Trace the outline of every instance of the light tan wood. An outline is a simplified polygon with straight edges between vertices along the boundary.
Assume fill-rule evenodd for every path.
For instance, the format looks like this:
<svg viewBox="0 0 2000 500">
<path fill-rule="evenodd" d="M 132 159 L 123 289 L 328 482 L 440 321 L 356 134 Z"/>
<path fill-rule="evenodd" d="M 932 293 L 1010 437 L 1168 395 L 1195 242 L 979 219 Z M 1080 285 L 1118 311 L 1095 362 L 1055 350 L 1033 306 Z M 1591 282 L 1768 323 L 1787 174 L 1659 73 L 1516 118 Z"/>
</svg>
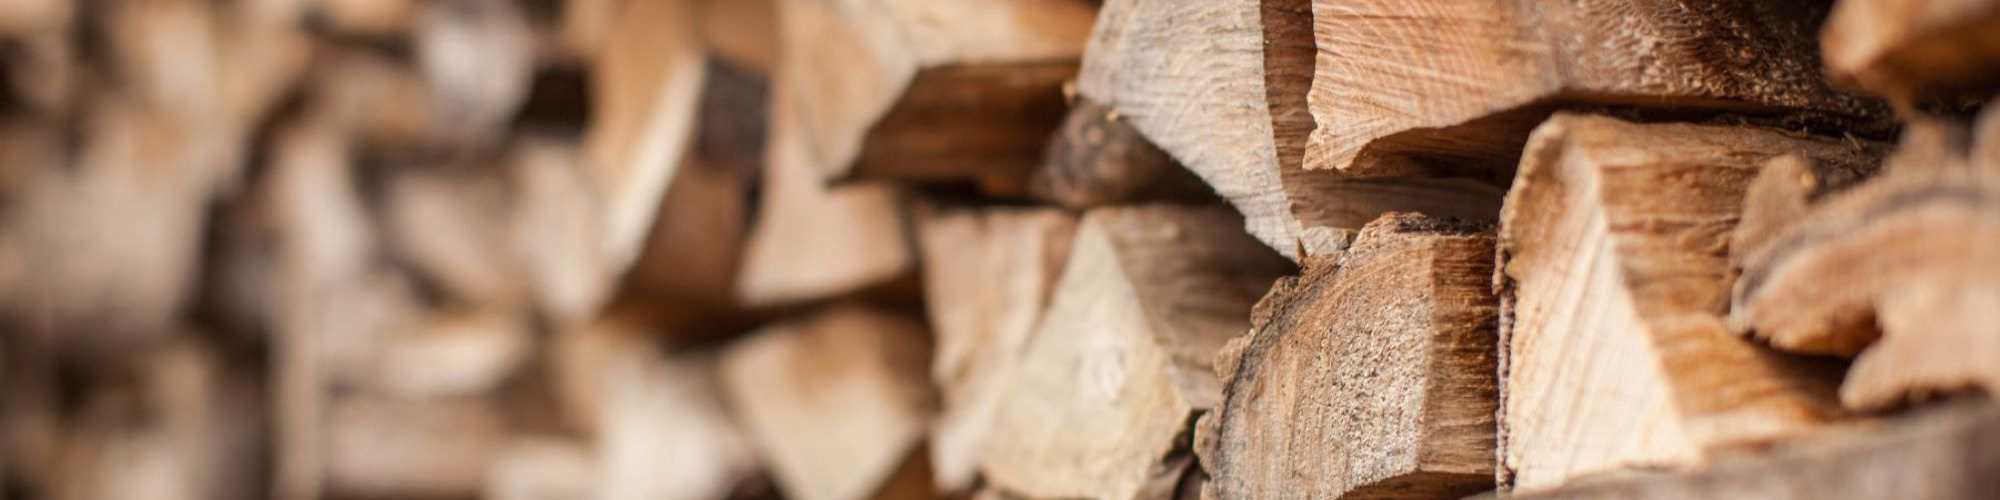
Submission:
<svg viewBox="0 0 2000 500">
<path fill-rule="evenodd" d="M 777 105 L 792 108 L 802 127 L 806 163 L 828 180 L 854 176 L 914 179 L 971 179 L 1020 191 L 1021 179 L 1038 160 L 1046 137 L 1062 117 L 1061 85 L 1072 76 L 1097 9 L 1080 0 L 782 0 L 779 4 L 782 60 L 775 78 L 784 81 Z"/>
<path fill-rule="evenodd" d="M 1497 302 L 1491 292 L 1494 238 L 1490 228 L 1410 214 L 1391 214 L 1369 224 L 1340 260 L 1309 258 L 1301 277 L 1281 279 L 1256 307 L 1249 334 L 1232 340 L 1216 358 L 1216 372 L 1223 383 L 1225 402 L 1204 416 L 1196 438 L 1203 469 L 1213 475 L 1202 496 L 1216 500 L 1290 497 L 1337 498 L 1453 499 L 1493 488 L 1495 465 Z"/>
<path fill-rule="evenodd" d="M 472 145 L 488 145 L 499 141 L 515 112 L 527 96 L 536 60 L 534 36 L 519 3 L 484 0 L 442 0 L 416 3 L 412 42 L 417 65 L 430 89 L 431 105 L 438 118 L 451 125 L 444 129 L 446 137 Z M 671 49 L 652 53 L 671 61 Z M 628 59 L 627 64 L 642 64 Z"/>
<path fill-rule="evenodd" d="M 901 193 L 891 186 L 863 181 L 828 187 L 813 169 L 803 126 L 793 118 L 791 108 L 774 103 L 761 185 L 763 200 L 742 257 L 742 269 L 736 283 L 739 301 L 750 306 L 766 306 L 811 301 L 841 295 L 895 279 L 915 270 L 915 255 L 908 237 Z M 774 81 L 776 95 L 783 95 L 784 80 Z"/>
<path fill-rule="evenodd" d="M 1245 329 L 1252 301 L 1291 265 L 1241 231 L 1241 219 L 1223 207 L 1149 205 L 1095 210 L 1085 215 L 1046 312 L 1025 346 L 984 449 L 980 465 L 989 486 L 1030 498 L 1159 499 L 1171 496 L 1190 462 L 1189 443 L 1194 415 L 1221 402 L 1221 388 L 1209 365 L 1219 347 Z"/>
<path fill-rule="evenodd" d="M 1812 30 L 1827 8 L 1813 1 L 1589 1 L 1560 4 L 1533 4 L 1488 0 L 1315 0 L 1313 8 L 1318 57 L 1309 102 L 1316 123 L 1304 164 L 1308 170 L 1336 170 L 1349 176 L 1466 175 L 1504 182 L 1528 133 L 1554 105 L 1580 104 L 1663 109 L 1672 113 L 1811 114 L 1834 119 L 1879 118 L 1879 108 L 1836 90 L 1820 75 Z"/>
<path fill-rule="evenodd" d="M 625 269 L 638 257 L 657 210 L 674 179 L 696 132 L 695 118 L 707 66 L 693 24 L 694 0 L 626 0 L 592 68 L 592 118 L 585 146 L 586 164 L 604 201 L 603 209 L 606 261 L 616 269 Z"/>
<path fill-rule="evenodd" d="M 930 342 L 920 319 L 862 306 L 834 306 L 819 313 L 762 329 L 730 346 L 721 358 L 721 380 L 727 399 L 736 410 L 785 497 L 803 500 L 862 500 L 872 498 L 909 462 L 920 466 L 928 462 L 910 458 L 918 453 L 935 404 L 924 375 L 930 354 Z"/>
<path fill-rule="evenodd" d="M 1787 445 L 1766 452 L 1728 457 L 1703 470 L 1679 474 L 1667 473 L 1641 474 L 1586 483 L 1544 493 L 1505 496 L 1483 495 L 1475 499 L 1516 498 L 1523 500 L 1663 500 L 1667 499 L 1760 500 L 1853 500 L 1887 498 L 1922 500 L 1965 500 L 1989 498 L 2000 489 L 2000 481 L 1989 472 L 2000 465 L 2000 416 L 1990 402 L 1975 401 L 1950 404 L 1897 417 L 1894 421 Z"/>
<path fill-rule="evenodd" d="M 1717 450 L 1761 444 L 1803 435 L 1840 415 L 1830 387 L 1838 366 L 1779 354 L 1730 334 L 1723 322 L 1730 284 L 1726 252 L 1747 184 L 1766 160 L 1786 154 L 1858 164 L 1865 152 L 1851 144 L 1752 127 L 1668 124 L 1642 125 L 1602 117 L 1558 113 L 1532 135 L 1502 218 L 1499 283 L 1502 301 L 1502 466 L 1518 490 L 1545 490 L 1579 475 L 1633 468 L 1692 467 Z"/>
<path fill-rule="evenodd" d="M 1907 103 L 1938 100 L 1985 100 L 2000 83 L 2000 78 L 1987 69 L 2000 62 L 2000 44 L 1995 41 L 2000 34 L 2000 2 L 1981 0 L 1933 0 L 1915 1 L 1843 0 L 1837 3 L 1820 34 L 1827 72 L 1839 82 Z"/>
<path fill-rule="evenodd" d="M 418 399 L 477 396 L 491 393 L 528 361 L 533 339 L 526 318 L 496 311 L 434 312 L 413 329 L 392 333 L 381 341 L 373 369 L 370 373 L 371 387 L 390 397 Z"/>
<path fill-rule="evenodd" d="M 333 400 L 325 418 L 325 479 L 327 496 L 382 497 L 462 497 L 476 494 L 483 484 L 488 461 L 498 453 L 506 431 L 497 410 L 481 399 L 403 400 L 359 398 Z"/>
<path fill-rule="evenodd" d="M 1308 255 L 1338 256 L 1359 228 L 1386 212 L 1405 211 L 1488 220 L 1497 212 L 1502 189 L 1469 180 L 1386 180 L 1360 184 L 1298 168 L 1312 121 L 1305 108 L 1312 66 L 1310 14 L 1299 0 L 1160 1 L 1112 0 L 1104 8 L 1087 52 L 1076 90 L 1081 97 L 1103 105 L 1198 176 L 1245 215 L 1247 231 L 1294 261 Z"/>
<path fill-rule="evenodd" d="M 1912 126 L 1881 175 L 1811 200 L 1799 200 L 1788 224 L 1773 223 L 1768 243 L 1737 256 L 1744 268 L 1735 299 L 1738 324 L 1783 350 L 1857 357 L 1841 389 L 1841 402 L 1856 409 L 1879 410 L 1954 392 L 2000 387 L 2000 373 L 1989 361 L 2000 346 L 1989 325 L 2000 302 L 2000 268 L 1993 264 L 2000 255 L 2000 213 L 1983 200 L 2000 186 L 2000 165 L 1991 154 L 2000 144 L 2000 120 L 1985 117 L 1970 147 L 1961 125 L 1927 122 Z M 1757 194 L 1767 198 L 1788 198 L 1774 188 Z"/>
<path fill-rule="evenodd" d="M 1023 348 L 1042 314 L 1069 250 L 1076 223 L 1075 216 L 1056 209 L 937 207 L 923 211 L 917 228 L 922 251 L 925 302 L 936 337 L 930 372 L 941 393 L 943 406 L 930 435 L 930 461 L 938 491 L 963 492 L 973 484 L 981 451 L 993 426 L 1007 381 L 1014 377 Z"/>
<path fill-rule="evenodd" d="M 136 499 L 140 498 L 245 500 L 264 497 L 257 469 L 263 464 L 262 450 L 267 414 L 259 409 L 264 394 L 254 375 L 230 369 L 213 347 L 194 339 L 196 332 L 178 332 L 175 339 L 127 367 L 130 373 L 92 373 L 91 381 L 75 387 L 73 407 L 48 437 L 57 447 L 42 466 L 49 477 L 20 479 L 24 487 L 39 479 L 43 499 Z"/>
<path fill-rule="evenodd" d="M 533 293 L 526 266 L 513 242 L 508 223 L 515 205 L 507 178 L 484 165 L 405 165 L 387 172 L 381 209 L 386 242 L 397 258 L 414 268 L 420 276 L 442 289 L 449 298 L 465 304 L 516 308 L 531 303 Z"/>
<path fill-rule="evenodd" d="M 608 299 L 615 278 L 602 250 L 605 242 L 598 223 L 602 208 L 582 163 L 578 147 L 566 141 L 529 138 L 517 143 L 510 156 L 510 181 L 516 204 L 507 228 L 510 245 L 517 250 L 525 268 L 525 274 L 541 311 L 559 328 L 578 325 L 600 309 Z"/>
<path fill-rule="evenodd" d="M 598 471 L 590 450 L 585 444 L 566 439 L 547 437 L 516 438 L 505 445 L 492 460 L 481 490 L 482 498 L 497 500 L 556 500 L 596 498 L 596 483 Z"/>
</svg>

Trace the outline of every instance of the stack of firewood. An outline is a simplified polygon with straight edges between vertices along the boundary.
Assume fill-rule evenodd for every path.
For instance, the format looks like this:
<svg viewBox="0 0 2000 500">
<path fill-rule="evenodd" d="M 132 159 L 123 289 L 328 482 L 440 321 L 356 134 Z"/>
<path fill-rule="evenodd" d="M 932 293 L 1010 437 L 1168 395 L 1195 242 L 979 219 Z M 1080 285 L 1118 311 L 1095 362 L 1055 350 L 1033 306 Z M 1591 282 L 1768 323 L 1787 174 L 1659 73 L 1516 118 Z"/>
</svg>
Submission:
<svg viewBox="0 0 2000 500">
<path fill-rule="evenodd" d="M 2000 409 L 1984 395 L 2000 387 L 2000 110 L 1999 0 L 0 0 L 0 499 L 424 499 L 1165 500 L 1550 498 L 1984 499 L 2000 496 Z"/>
</svg>

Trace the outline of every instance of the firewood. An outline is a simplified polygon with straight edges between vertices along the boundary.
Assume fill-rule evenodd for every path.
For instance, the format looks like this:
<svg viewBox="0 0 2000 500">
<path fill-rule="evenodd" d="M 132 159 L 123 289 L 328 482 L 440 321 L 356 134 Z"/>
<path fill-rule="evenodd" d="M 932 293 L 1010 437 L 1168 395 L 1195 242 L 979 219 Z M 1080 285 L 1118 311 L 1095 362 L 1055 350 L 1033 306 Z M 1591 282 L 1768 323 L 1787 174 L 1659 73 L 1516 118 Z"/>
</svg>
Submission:
<svg viewBox="0 0 2000 500">
<path fill-rule="evenodd" d="M 525 266 L 513 248 L 508 223 L 513 205 L 507 179 L 482 166 L 460 165 L 419 166 L 407 164 L 387 173 L 383 211 L 387 243 L 400 262 L 405 262 L 445 292 L 448 297 L 465 304 L 507 307 L 518 307 L 530 303 L 532 293 Z"/>
<path fill-rule="evenodd" d="M 517 2 L 493 0 L 441 0 L 417 3 L 413 42 L 417 64 L 431 89 L 432 105 L 441 120 L 452 124 L 449 135 L 454 139 L 475 144 L 490 144 L 497 139 L 526 96 L 536 58 L 533 35 Z"/>
<path fill-rule="evenodd" d="M 2000 62 L 2000 52 L 1989 42 L 2000 30 L 2000 2 L 1965 0 L 1910 2 L 1875 0 L 1841 0 L 1835 6 L 1821 33 L 1826 69 L 1836 81 L 1895 99 L 1899 102 L 1977 100 L 1987 99 L 2000 84 L 2000 76 L 1987 69 Z"/>
<path fill-rule="evenodd" d="M 608 301 L 615 276 L 602 251 L 603 240 L 598 223 L 601 212 L 590 179 L 584 169 L 578 148 L 566 141 L 530 138 L 519 141 L 511 159 L 511 182 L 517 204 L 510 222 L 512 247 L 517 248 L 526 268 L 526 274 L 542 312 L 559 328 L 579 325 Z"/>
<path fill-rule="evenodd" d="M 1821 362 L 1782 356 L 1728 333 L 1721 317 L 1727 310 L 1730 285 L 1726 252 L 1745 188 L 1764 161 L 1787 153 L 1830 162 L 1861 163 L 1867 152 L 1849 144 L 1754 127 L 1719 125 L 1642 125 L 1601 117 L 1558 113 L 1532 135 L 1502 218 L 1499 283 L 1502 301 L 1502 475 L 1511 473 L 1517 489 L 1546 489 L 1577 475 L 1634 467 L 1679 467 L 1699 464 L 1710 452 L 1799 436 L 1840 415 L 1830 392 L 1838 369 Z"/>
<path fill-rule="evenodd" d="M 507 430 L 498 413 L 487 401 L 476 399 L 407 400 L 348 397 L 332 401 L 324 424 L 326 494 L 333 497 L 464 498 L 476 494 L 484 483 L 487 464 L 499 450 Z"/>
<path fill-rule="evenodd" d="M 496 311 L 444 312 L 434 314 L 412 329 L 389 334 L 377 344 L 379 351 L 372 373 L 372 386 L 385 395 L 402 398 L 436 398 L 477 396 L 494 390 L 526 362 L 533 341 L 525 319 Z"/>
<path fill-rule="evenodd" d="M 1340 260 L 1309 259 L 1302 277 L 1282 279 L 1258 305 L 1249 334 L 1232 341 L 1216 359 L 1217 374 L 1224 384 L 1225 402 L 1203 417 L 1197 440 L 1203 468 L 1213 475 L 1203 496 L 1217 500 L 1299 496 L 1314 498 L 1455 498 L 1493 488 L 1496 393 L 1494 376 L 1497 302 L 1491 294 L 1493 234 L 1477 226 L 1409 214 L 1391 214 L 1368 225 Z"/>
<path fill-rule="evenodd" d="M 566 439 L 550 437 L 532 437 L 517 439 L 509 443 L 493 458 L 481 490 L 482 498 L 497 500 L 548 500 L 598 498 L 596 488 L 598 473 L 594 459 L 586 444 Z"/>
<path fill-rule="evenodd" d="M 2000 388 L 2000 372 L 1988 362 L 2000 348 L 1990 327 L 1995 306 L 2000 306 L 2000 269 L 1990 264 L 2000 253 L 2000 240 L 1993 236 L 2000 225 L 2000 212 L 1982 200 L 2000 187 L 2000 169 L 1992 152 L 2000 146 L 2000 120 L 1984 116 L 1969 150 L 1963 129 L 1951 124 L 1921 123 L 1911 127 L 1882 175 L 1808 202 L 1801 201 L 1789 224 L 1767 223 L 1774 233 L 1767 244 L 1736 255 L 1744 270 L 1734 298 L 1740 324 L 1781 349 L 1857 357 L 1841 389 L 1841 402 L 1855 409 L 1881 409 L 1960 390 Z M 1760 196 L 1785 199 L 1773 180 Z"/>
<path fill-rule="evenodd" d="M 1043 144 L 1063 115 L 1061 85 L 1072 77 L 1097 9 L 1080 0 L 946 1 L 859 2 L 848 0 L 780 1 L 781 60 L 776 76 L 785 92 L 776 102 L 799 119 L 809 170 L 829 179 L 867 177 L 915 180 L 973 180 L 1003 194 L 1019 194 L 1028 170 L 1038 162 Z"/>
<path fill-rule="evenodd" d="M 1651 0 L 1635 2 L 1590 1 L 1556 6 L 1499 1 L 1403 2 L 1368 0 L 1315 0 L 1313 11 L 1319 54 L 1309 102 L 1317 125 L 1308 147 L 1304 168 L 1365 177 L 1451 174 L 1505 180 L 1528 133 L 1554 105 L 1588 104 L 1662 109 L 1672 113 L 1813 114 L 1836 120 L 1868 120 L 1881 117 L 1878 107 L 1834 89 L 1820 73 L 1812 30 L 1827 11 L 1822 2 L 1713 0 L 1692 3 Z"/>
<path fill-rule="evenodd" d="M 765 328 L 727 348 L 721 359 L 721 378 L 726 396 L 750 432 L 756 447 L 786 497 L 804 500 L 860 500 L 872 498 L 908 465 L 920 466 L 926 462 L 910 458 L 921 453 L 921 444 L 934 404 L 923 374 L 931 352 L 926 332 L 918 319 L 862 306 L 835 306 L 815 315 Z M 928 489 L 928 478 L 918 484 Z"/>
<path fill-rule="evenodd" d="M 44 466 L 53 475 L 42 492 L 45 498 L 205 498 L 240 500 L 263 497 L 256 472 L 261 464 L 265 413 L 259 409 L 264 392 L 256 377 L 225 366 L 220 355 L 195 338 L 194 332 L 180 332 L 173 341 L 133 364 L 129 373 L 95 374 L 98 379 L 81 385 L 73 414 L 65 418 L 53 438 L 60 449 Z"/>
<path fill-rule="evenodd" d="M 1505 496 L 1525 500 L 1651 500 L 1655 499 L 1772 500 L 1854 500 L 1888 498 L 1923 500 L 1967 500 L 1989 498 L 2000 489 L 2000 479 L 1990 473 L 2000 462 L 2000 415 L 1989 402 L 1959 402 L 1897 418 L 1895 422 L 1855 429 L 1780 447 L 1762 454 L 1745 454 L 1726 458 L 1701 471 L 1675 474 L 1654 473 L 1599 480 L 1542 493 Z M 1476 499 L 1504 498 L 1488 495 Z"/>
<path fill-rule="evenodd" d="M 592 66 L 591 122 L 586 143 L 586 162 L 603 200 L 606 261 L 617 269 L 625 269 L 638 257 L 662 200 L 676 176 L 695 133 L 695 118 L 707 66 L 692 26 L 693 0 L 638 0 L 625 2 L 600 54 Z"/>
<path fill-rule="evenodd" d="M 17 2 L 11 2 L 4 6 L 0 6 L 0 33 L 20 33 L 68 25 L 75 15 L 76 7 L 74 0 L 25 0 Z"/>
<path fill-rule="evenodd" d="M 992 427 L 1006 382 L 1015 376 L 1015 368 L 1023 347 L 1038 322 L 1068 253 L 1076 217 L 1055 209 L 939 208 L 924 211 L 917 229 L 923 257 L 925 301 L 936 336 L 931 376 L 941 390 L 943 408 L 931 433 L 930 454 L 934 478 L 940 491 L 963 492 L 972 484 L 981 450 Z"/>
<path fill-rule="evenodd" d="M 313 0 L 306 3 L 307 14 L 324 29 L 341 36 L 361 38 L 391 39 L 408 37 L 418 22 L 420 2 L 409 0 Z"/>
<path fill-rule="evenodd" d="M 828 186 L 812 168 L 804 127 L 793 115 L 793 109 L 773 103 L 762 183 L 762 196 L 755 225 L 748 237 L 736 286 L 739 300 L 746 305 L 756 307 L 805 302 L 846 294 L 890 281 L 914 271 L 914 250 L 908 240 L 902 193 L 892 186 L 864 181 Z M 774 95 L 783 95 L 784 80 L 774 81 Z"/>
<path fill-rule="evenodd" d="M 758 74 L 769 75 L 775 70 L 780 54 L 777 11 L 777 0 L 705 0 L 701 8 L 700 27 L 704 43 L 716 57 L 732 65 Z"/>
<path fill-rule="evenodd" d="M 668 358 L 642 349 L 609 360 L 612 364 L 600 367 L 605 398 L 597 424 L 596 442 L 600 472 L 599 498 L 640 500 L 658 498 L 697 500 L 722 498 L 757 474 L 749 436 L 733 415 L 725 414 L 716 361 L 709 353 Z"/>
<path fill-rule="evenodd" d="M 1086 55 L 1076 91 L 1081 98 L 1099 103 L 1196 174 L 1245 215 L 1247 231 L 1294 261 L 1309 255 L 1337 256 L 1359 228 L 1385 213 L 1398 211 L 1489 220 L 1498 210 L 1501 189 L 1470 180 L 1386 180 L 1360 184 L 1322 173 L 1306 172 L 1299 167 L 1311 118 L 1305 109 L 1312 64 L 1311 18 L 1300 0 L 1147 2 L 1114 0 L 1107 3 Z"/>
<path fill-rule="evenodd" d="M 1085 97 L 1078 97 L 1046 153 L 1046 163 L 1035 170 L 1030 180 L 1029 190 L 1035 198 L 1073 209 L 1152 201 L 1197 200 L 1213 195 L 1209 187 L 1149 141 L 1112 110 Z"/>
<path fill-rule="evenodd" d="M 1222 207 L 1151 206 L 1105 208 L 1086 214 L 1042 320 L 1028 339 L 984 448 L 980 466 L 990 486 L 1029 498 L 1158 499 L 1170 497 L 1192 459 L 1188 451 L 1193 417 L 1221 402 L 1221 389 L 1209 362 L 1222 345 L 1245 329 L 1252 302 L 1291 265 L 1240 231 L 1241 219 Z"/>
</svg>

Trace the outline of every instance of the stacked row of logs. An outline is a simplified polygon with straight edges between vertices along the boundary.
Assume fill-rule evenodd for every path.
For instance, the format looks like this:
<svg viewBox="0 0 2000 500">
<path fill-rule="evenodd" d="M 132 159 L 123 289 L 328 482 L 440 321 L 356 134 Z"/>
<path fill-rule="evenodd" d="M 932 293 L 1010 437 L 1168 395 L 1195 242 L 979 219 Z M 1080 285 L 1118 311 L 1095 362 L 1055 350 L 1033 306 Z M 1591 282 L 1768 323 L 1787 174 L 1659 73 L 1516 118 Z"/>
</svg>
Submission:
<svg viewBox="0 0 2000 500">
<path fill-rule="evenodd" d="M 1985 396 L 2000 380 L 2000 112 L 1981 109 L 2000 93 L 2000 0 L 1752 0 L 10 0 L 0 11 L 0 495 L 9 498 L 255 498 L 1228 500 L 1278 498 L 1991 498 L 2000 490 L 2000 411 Z"/>
</svg>

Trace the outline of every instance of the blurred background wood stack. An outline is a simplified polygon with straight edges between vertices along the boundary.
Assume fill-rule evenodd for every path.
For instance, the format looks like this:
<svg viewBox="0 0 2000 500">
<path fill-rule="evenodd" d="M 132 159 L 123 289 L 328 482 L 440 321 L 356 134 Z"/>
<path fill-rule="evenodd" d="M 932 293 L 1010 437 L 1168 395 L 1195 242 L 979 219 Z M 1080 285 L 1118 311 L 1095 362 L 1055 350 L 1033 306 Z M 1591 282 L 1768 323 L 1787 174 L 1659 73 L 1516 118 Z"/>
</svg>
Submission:
<svg viewBox="0 0 2000 500">
<path fill-rule="evenodd" d="M 0 20 L 0 497 L 6 499 L 1158 500 L 1556 498 L 1984 499 L 2000 491 L 2000 140 L 1999 0 L 98 0 L 4 0 Z"/>
</svg>

